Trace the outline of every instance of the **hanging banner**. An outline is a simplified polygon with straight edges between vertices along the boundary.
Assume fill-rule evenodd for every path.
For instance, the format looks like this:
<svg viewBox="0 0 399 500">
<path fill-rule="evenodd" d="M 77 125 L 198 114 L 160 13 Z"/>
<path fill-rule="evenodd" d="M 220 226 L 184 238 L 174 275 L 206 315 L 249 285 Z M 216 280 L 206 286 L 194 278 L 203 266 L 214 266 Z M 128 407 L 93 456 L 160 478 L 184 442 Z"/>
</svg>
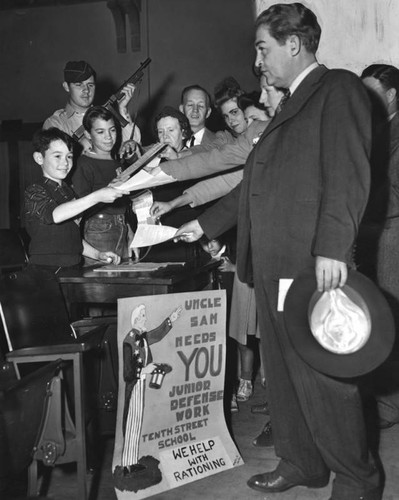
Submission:
<svg viewBox="0 0 399 500">
<path fill-rule="evenodd" d="M 118 299 L 119 392 L 117 424 L 112 469 L 117 499 L 141 499 L 206 477 L 242 464 L 242 459 L 226 427 L 223 410 L 223 398 L 226 346 L 226 299 L 224 290 L 207 291 Z"/>
</svg>

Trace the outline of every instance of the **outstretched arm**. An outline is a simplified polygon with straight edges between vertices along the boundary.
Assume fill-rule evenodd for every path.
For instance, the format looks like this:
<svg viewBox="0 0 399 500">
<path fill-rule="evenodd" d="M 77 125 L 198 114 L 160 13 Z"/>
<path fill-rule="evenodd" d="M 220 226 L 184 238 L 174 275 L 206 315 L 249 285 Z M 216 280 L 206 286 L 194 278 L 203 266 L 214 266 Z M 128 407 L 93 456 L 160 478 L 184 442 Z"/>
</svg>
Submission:
<svg viewBox="0 0 399 500">
<path fill-rule="evenodd" d="M 53 219 L 56 224 L 60 223 L 66 220 L 71 219 L 85 211 L 98 203 L 113 203 L 116 199 L 121 197 L 121 196 L 129 194 L 129 191 L 122 190 L 109 187 L 105 187 L 94 192 L 84 197 L 67 202 L 57 206 L 53 212 Z"/>
</svg>

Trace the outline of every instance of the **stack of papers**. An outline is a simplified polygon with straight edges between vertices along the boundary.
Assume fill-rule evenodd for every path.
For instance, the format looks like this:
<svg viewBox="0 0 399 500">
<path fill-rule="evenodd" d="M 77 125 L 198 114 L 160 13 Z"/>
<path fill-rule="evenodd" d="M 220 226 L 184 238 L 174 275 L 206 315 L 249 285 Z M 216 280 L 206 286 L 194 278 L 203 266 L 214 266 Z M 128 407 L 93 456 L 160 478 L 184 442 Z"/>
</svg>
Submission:
<svg viewBox="0 0 399 500">
<path fill-rule="evenodd" d="M 118 265 L 113 264 L 103 266 L 93 269 L 93 271 L 98 272 L 147 272 L 154 271 L 159 269 L 164 268 L 170 265 L 173 266 L 184 266 L 186 262 L 165 262 L 161 263 L 141 262 L 136 263 L 132 262 L 125 262 Z"/>
</svg>

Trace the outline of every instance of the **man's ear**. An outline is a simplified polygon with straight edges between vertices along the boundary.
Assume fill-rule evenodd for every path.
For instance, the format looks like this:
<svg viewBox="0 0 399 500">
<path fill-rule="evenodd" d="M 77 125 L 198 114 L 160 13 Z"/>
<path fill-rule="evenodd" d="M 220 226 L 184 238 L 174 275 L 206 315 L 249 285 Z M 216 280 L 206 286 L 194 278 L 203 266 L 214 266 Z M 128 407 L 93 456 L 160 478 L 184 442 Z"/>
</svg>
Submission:
<svg viewBox="0 0 399 500">
<path fill-rule="evenodd" d="M 392 102 L 396 101 L 397 96 L 397 92 L 395 88 L 390 88 L 386 93 L 387 100 L 389 104 L 394 103 Z"/>
<path fill-rule="evenodd" d="M 62 85 L 64 89 L 68 94 L 69 92 L 69 87 L 68 83 L 64 81 Z"/>
<path fill-rule="evenodd" d="M 184 108 L 183 104 L 180 104 L 179 107 L 179 111 L 183 113 L 184 115 Z"/>
<path fill-rule="evenodd" d="M 211 107 L 210 109 L 209 107 L 208 110 L 206 114 L 206 119 L 209 117 L 212 111 Z"/>
<path fill-rule="evenodd" d="M 33 158 L 36 163 L 41 166 L 43 165 L 43 161 L 44 161 L 43 155 L 39 152 L 34 152 L 33 154 Z"/>
<path fill-rule="evenodd" d="M 86 130 L 84 130 L 84 135 L 86 138 L 87 139 L 90 141 L 91 139 L 90 133 Z"/>
<path fill-rule="evenodd" d="M 300 39 L 297 35 L 290 35 L 287 41 L 288 45 L 289 43 L 289 48 L 292 56 L 297 56 L 299 53 L 301 49 L 302 43 Z"/>
</svg>

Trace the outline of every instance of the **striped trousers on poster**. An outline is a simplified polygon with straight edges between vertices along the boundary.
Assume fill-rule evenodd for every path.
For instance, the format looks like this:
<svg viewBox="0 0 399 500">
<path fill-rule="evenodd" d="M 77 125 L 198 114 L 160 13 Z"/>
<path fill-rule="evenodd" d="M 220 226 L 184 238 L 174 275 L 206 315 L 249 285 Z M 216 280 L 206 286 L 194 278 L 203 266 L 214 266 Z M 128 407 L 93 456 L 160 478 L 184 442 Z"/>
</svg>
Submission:
<svg viewBox="0 0 399 500">
<path fill-rule="evenodd" d="M 144 401 L 145 379 L 139 379 L 134 386 L 130 397 L 128 413 L 122 455 L 122 466 L 127 466 L 137 464 L 139 457 L 139 445 L 141 433 L 144 409 Z"/>
</svg>

